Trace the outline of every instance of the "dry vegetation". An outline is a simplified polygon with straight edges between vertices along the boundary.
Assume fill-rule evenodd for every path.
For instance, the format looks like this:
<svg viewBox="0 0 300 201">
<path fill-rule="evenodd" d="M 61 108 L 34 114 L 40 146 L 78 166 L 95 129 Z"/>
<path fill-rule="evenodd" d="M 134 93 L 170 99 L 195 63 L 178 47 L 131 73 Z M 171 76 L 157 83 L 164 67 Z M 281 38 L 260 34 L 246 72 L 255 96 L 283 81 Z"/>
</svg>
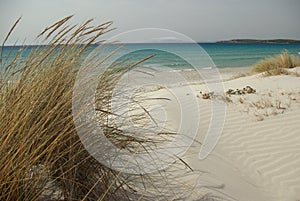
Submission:
<svg viewBox="0 0 300 201">
<path fill-rule="evenodd" d="M 265 73 L 265 76 L 277 75 L 286 74 L 293 74 L 288 71 L 288 69 L 300 66 L 300 59 L 297 57 L 289 54 L 287 50 L 286 49 L 283 53 L 271 58 L 266 59 L 261 61 L 252 67 L 253 72 L 260 73 Z"/>
<path fill-rule="evenodd" d="M 104 166 L 91 157 L 84 148 L 76 132 L 72 114 L 72 100 L 73 88 L 78 68 L 82 62 L 91 44 L 99 42 L 99 37 L 110 30 L 111 21 L 98 26 L 90 26 L 91 19 L 80 26 L 73 26 L 68 23 L 71 17 L 67 17 L 44 30 L 38 37 L 43 42 L 48 41 L 48 46 L 34 48 L 24 62 L 19 54 L 15 55 L 13 60 L 7 63 L 3 61 L 0 90 L 0 200 L 131 200 L 153 200 L 153 196 L 159 196 L 161 191 L 148 191 L 138 192 L 137 186 L 151 186 L 154 179 L 145 175 L 130 175 L 117 172 Z M 108 108 L 108 100 L 103 100 L 110 97 L 111 87 L 120 75 L 121 75 L 134 65 L 129 65 L 121 70 L 111 72 L 102 77 L 97 90 L 103 95 L 98 103 L 102 109 Z M 150 141 L 123 137 L 120 130 L 103 123 L 107 135 L 118 143 L 127 145 L 133 142 L 141 144 Z M 109 111 L 102 110 L 104 118 Z M 167 195 L 161 195 L 163 200 Z"/>
</svg>

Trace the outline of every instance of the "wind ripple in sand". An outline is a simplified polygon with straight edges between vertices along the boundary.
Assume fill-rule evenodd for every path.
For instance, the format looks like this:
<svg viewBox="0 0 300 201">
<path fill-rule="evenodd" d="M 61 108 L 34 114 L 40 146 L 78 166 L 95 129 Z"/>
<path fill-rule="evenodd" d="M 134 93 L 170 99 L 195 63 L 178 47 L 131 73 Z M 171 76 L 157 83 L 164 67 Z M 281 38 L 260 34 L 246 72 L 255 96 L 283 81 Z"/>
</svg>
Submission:
<svg viewBox="0 0 300 201">
<path fill-rule="evenodd" d="M 245 175 L 251 180 L 256 181 L 258 185 L 262 185 L 265 191 L 274 196 L 274 200 L 279 201 L 295 201 L 300 198 L 300 137 L 299 133 L 300 127 L 299 121 L 300 117 L 299 110 L 295 110 L 293 111 L 289 111 L 284 114 L 272 117 L 261 122 L 246 121 L 241 119 L 239 120 L 230 116 L 225 127 L 224 134 L 219 146 L 224 156 L 230 161 Z M 244 125 L 244 127 L 238 126 L 236 130 L 232 129 L 235 125 Z"/>
</svg>

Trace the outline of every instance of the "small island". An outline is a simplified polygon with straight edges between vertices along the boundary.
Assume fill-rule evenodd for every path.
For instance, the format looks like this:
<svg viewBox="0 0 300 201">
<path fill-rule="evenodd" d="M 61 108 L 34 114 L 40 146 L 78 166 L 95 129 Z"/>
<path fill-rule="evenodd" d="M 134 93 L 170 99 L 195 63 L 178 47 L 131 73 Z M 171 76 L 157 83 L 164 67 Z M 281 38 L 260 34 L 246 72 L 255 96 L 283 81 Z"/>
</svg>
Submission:
<svg viewBox="0 0 300 201">
<path fill-rule="evenodd" d="M 286 39 L 271 39 L 267 40 L 249 39 L 234 39 L 230 40 L 226 40 L 216 42 L 218 43 L 231 43 L 248 44 L 254 43 L 261 44 L 300 44 L 300 40 Z"/>
</svg>

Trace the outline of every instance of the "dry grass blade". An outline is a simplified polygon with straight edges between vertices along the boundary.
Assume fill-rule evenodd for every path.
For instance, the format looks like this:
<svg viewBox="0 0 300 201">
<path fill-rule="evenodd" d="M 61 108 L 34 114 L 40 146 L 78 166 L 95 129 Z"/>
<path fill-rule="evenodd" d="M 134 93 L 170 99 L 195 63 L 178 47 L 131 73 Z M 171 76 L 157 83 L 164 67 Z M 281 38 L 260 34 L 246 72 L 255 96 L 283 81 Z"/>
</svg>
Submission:
<svg viewBox="0 0 300 201">
<path fill-rule="evenodd" d="M 64 42 L 64 40 L 60 41 L 62 39 L 77 26 L 75 25 L 71 26 L 72 27 L 68 26 L 65 27 L 56 34 L 50 42 L 51 43 L 53 44 L 60 43 L 60 44 Z"/>
<path fill-rule="evenodd" d="M 12 27 L 9 31 L 4 40 L 2 44 L 2 48 L 6 42 L 15 28 L 21 19 L 21 17 L 19 17 L 17 21 L 14 23 Z M 1 57 L 2 59 L 2 54 Z"/>
<path fill-rule="evenodd" d="M 3 54 L 3 48 L 6 42 L 17 25 L 21 19 L 21 17 L 19 17 L 17 21 L 14 23 L 12 27 L 9 31 L 4 40 L 0 48 L 0 70 L 2 70 Z"/>
<path fill-rule="evenodd" d="M 44 31 L 43 31 L 36 37 L 38 38 L 42 36 L 48 31 L 51 29 L 53 30 L 49 32 L 51 33 L 48 33 L 48 34 L 45 39 L 49 38 L 53 32 L 59 28 L 61 26 L 71 19 L 74 15 L 70 15 L 72 16 L 69 16 L 61 20 L 54 24 L 49 27 L 45 28 Z"/>
</svg>

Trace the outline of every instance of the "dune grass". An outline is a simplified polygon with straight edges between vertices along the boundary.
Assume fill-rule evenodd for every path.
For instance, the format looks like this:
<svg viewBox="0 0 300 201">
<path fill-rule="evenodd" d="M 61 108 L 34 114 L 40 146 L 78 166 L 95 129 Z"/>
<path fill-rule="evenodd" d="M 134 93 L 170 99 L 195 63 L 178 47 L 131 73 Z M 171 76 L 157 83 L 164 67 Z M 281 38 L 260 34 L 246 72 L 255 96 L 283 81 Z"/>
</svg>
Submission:
<svg viewBox="0 0 300 201">
<path fill-rule="evenodd" d="M 71 17 L 67 17 L 51 26 L 41 33 L 39 37 L 43 41 L 49 41 L 48 46 L 35 48 L 25 60 L 21 62 L 20 54 L 16 55 L 14 59 L 3 67 L 2 81 L 0 103 L 0 151 L 0 200 L 79 200 L 83 199 L 90 200 L 96 200 L 105 193 L 107 200 L 119 196 L 126 197 L 122 176 L 116 177 L 117 173 L 101 165 L 90 156 L 84 148 L 77 135 L 72 116 L 72 92 L 77 70 L 89 45 L 95 42 L 101 35 L 110 30 L 110 22 L 94 27 L 89 25 L 90 20 L 79 26 L 65 25 Z"/>
<path fill-rule="evenodd" d="M 102 35 L 111 30 L 111 21 L 98 26 L 91 26 L 91 19 L 78 26 L 69 24 L 70 16 L 45 29 L 38 37 L 43 43 L 47 42 L 47 46 L 34 48 L 24 62 L 19 53 L 9 62 L 3 60 L 0 88 L 0 190 L 0 200 L 121 200 L 136 200 L 140 199 L 151 200 L 151 194 L 137 192 L 135 180 L 141 184 L 147 182 L 147 175 L 130 175 L 117 172 L 104 166 L 91 157 L 82 144 L 77 134 L 72 113 L 72 104 L 73 88 L 78 68 L 82 63 L 90 45 L 99 42 Z M 113 84 L 121 75 L 135 65 L 131 64 L 116 71 L 111 71 L 101 78 L 97 91 L 104 95 L 97 104 L 102 110 L 103 118 L 107 118 L 108 111 L 103 110 L 109 107 L 109 100 Z M 124 137 L 118 128 L 102 123 L 107 136 L 117 144 L 148 143 L 152 140 L 143 140 L 132 137 L 128 138 Z M 156 196 L 160 193 L 152 191 L 152 195 Z M 17 22 L 10 31 L 9 36 Z M 151 186 L 151 181 L 146 184 Z"/>
<path fill-rule="evenodd" d="M 300 59 L 297 57 L 289 54 L 287 50 L 286 50 L 281 54 L 274 56 L 276 57 L 268 58 L 259 62 L 252 67 L 252 71 L 256 73 L 260 73 L 264 72 L 266 76 L 276 75 L 287 74 L 292 74 L 286 69 L 288 69 L 300 66 Z"/>
</svg>

